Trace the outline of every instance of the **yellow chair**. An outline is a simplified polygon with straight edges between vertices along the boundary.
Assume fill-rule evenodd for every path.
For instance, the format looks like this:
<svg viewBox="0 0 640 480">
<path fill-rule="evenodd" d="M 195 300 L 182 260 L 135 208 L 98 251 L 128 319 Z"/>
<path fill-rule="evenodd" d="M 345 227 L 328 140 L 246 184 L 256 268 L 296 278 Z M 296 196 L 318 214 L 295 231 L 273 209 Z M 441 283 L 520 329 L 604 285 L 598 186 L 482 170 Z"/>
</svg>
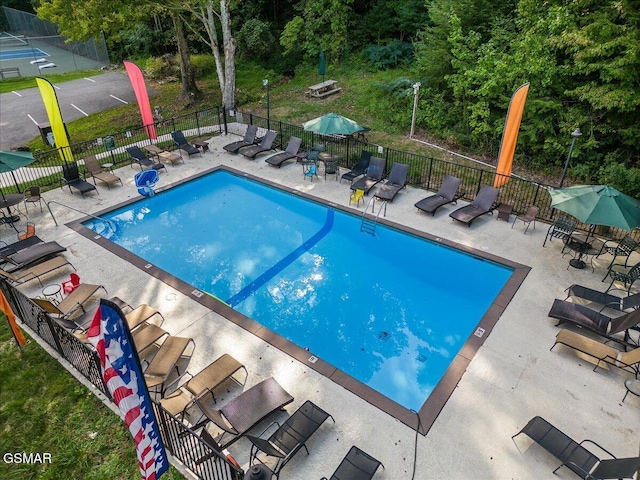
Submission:
<svg viewBox="0 0 640 480">
<path fill-rule="evenodd" d="M 349 201 L 349 206 L 352 202 L 356 203 L 356 207 L 358 207 L 360 202 L 364 202 L 364 190 L 360 189 L 356 189 L 352 194 Z"/>
</svg>

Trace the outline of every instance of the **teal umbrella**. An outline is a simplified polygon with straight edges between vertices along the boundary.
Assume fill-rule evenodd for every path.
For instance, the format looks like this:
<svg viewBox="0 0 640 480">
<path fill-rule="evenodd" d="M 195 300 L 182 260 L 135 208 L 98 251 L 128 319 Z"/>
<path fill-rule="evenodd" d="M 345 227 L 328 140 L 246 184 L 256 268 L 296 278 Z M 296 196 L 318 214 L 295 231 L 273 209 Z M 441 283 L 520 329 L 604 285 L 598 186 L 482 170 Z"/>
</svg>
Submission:
<svg viewBox="0 0 640 480">
<path fill-rule="evenodd" d="M 359 132 L 366 131 L 367 129 L 356 122 L 340 115 L 335 113 L 330 113 L 304 123 L 302 123 L 304 130 L 324 134 L 350 135 Z"/>
<path fill-rule="evenodd" d="M 11 172 L 12 177 L 18 191 L 21 190 L 13 172 L 14 171 L 21 167 L 31 164 L 36 160 L 30 152 L 20 151 L 14 151 L 12 150 L 8 151 L 2 150 L 0 153 L 0 173 Z"/>
<path fill-rule="evenodd" d="M 612 187 L 605 185 L 580 185 L 551 190 L 552 201 L 551 206 L 575 217 L 585 224 L 609 226 L 630 230 L 640 225 L 640 201 L 622 193 Z"/>
<path fill-rule="evenodd" d="M 324 82 L 324 77 L 326 73 L 326 61 L 324 51 L 320 51 L 319 56 L 318 74 L 322 76 Z"/>
</svg>

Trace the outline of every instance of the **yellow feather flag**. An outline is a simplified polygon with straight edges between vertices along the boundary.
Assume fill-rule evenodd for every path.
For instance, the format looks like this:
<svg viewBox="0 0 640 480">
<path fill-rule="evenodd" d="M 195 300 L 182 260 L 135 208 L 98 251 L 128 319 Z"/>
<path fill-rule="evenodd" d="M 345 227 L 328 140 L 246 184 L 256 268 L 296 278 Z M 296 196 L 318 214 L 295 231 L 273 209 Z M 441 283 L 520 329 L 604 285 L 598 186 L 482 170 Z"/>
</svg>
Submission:
<svg viewBox="0 0 640 480">
<path fill-rule="evenodd" d="M 0 310 L 7 317 L 10 327 L 18 345 L 20 348 L 26 344 L 26 340 L 21 330 L 17 324 L 15 315 L 3 292 L 0 289 Z"/>
<path fill-rule="evenodd" d="M 501 143 L 496 171 L 496 175 L 493 186 L 497 188 L 507 183 L 511 174 L 514 154 L 523 113 L 529 88 L 528 82 L 517 89 L 511 98 Z"/>
<path fill-rule="evenodd" d="M 69 145 L 69 141 L 60 110 L 57 98 L 53 85 L 47 80 L 40 77 L 36 77 L 36 81 L 42 97 L 52 131 L 56 147 L 63 161 L 73 161 L 73 156 Z"/>
</svg>

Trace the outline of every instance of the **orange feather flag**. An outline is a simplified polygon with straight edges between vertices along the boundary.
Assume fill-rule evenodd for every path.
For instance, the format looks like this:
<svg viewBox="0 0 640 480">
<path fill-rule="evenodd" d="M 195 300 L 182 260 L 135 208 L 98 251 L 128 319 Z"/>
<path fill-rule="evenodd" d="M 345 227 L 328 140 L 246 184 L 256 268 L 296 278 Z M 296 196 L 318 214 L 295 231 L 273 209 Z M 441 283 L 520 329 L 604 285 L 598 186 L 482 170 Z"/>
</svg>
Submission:
<svg viewBox="0 0 640 480">
<path fill-rule="evenodd" d="M 0 309 L 4 314 L 7 318 L 15 339 L 20 347 L 24 346 L 26 344 L 26 340 L 21 330 L 17 324 L 15 315 L 3 292 L 0 289 Z"/>
<path fill-rule="evenodd" d="M 496 188 L 502 186 L 508 182 L 511 174 L 514 154 L 523 113 L 529 88 L 528 82 L 517 89 L 511 99 L 508 111 L 500 148 L 494 184 Z"/>
</svg>

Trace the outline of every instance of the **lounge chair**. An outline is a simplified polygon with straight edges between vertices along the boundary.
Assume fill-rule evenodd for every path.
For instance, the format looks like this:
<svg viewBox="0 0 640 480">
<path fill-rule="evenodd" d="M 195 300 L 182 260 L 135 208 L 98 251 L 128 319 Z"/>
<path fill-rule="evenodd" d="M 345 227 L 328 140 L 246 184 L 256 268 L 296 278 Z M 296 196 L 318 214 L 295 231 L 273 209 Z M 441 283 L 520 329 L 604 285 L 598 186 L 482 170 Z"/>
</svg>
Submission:
<svg viewBox="0 0 640 480">
<path fill-rule="evenodd" d="M 202 412 L 206 420 L 194 426 L 193 430 L 212 422 L 223 431 L 220 441 L 226 433 L 233 435 L 231 439 L 220 446 L 223 450 L 239 439 L 259 422 L 275 411 L 282 409 L 295 399 L 283 389 L 273 377 L 271 377 L 253 386 L 230 401 L 219 410 L 210 408 L 201 397 L 196 397 L 195 402 Z"/>
<path fill-rule="evenodd" d="M 385 467 L 381 462 L 355 446 L 353 445 L 338 467 L 329 479 L 330 480 L 368 480 L 372 479 L 379 466 Z M 324 476 L 321 480 L 327 480 Z"/>
<path fill-rule="evenodd" d="M 457 209 L 448 215 L 453 219 L 465 223 L 470 227 L 472 222 L 477 218 L 488 213 L 492 213 L 499 191 L 498 189 L 487 185 L 483 185 L 472 203 Z"/>
<path fill-rule="evenodd" d="M 277 430 L 266 439 L 260 438 L 271 427 L 273 423 L 258 437 L 246 435 L 247 439 L 252 443 L 250 454 L 250 465 L 257 461 L 262 463 L 258 458 L 259 451 L 278 459 L 275 465 L 271 469 L 277 479 L 282 469 L 297 452 L 302 448 L 309 454 L 306 443 L 310 438 L 329 417 L 335 422 L 332 416 L 308 400 L 281 425 L 274 423 L 278 425 Z"/>
<path fill-rule="evenodd" d="M 565 217 L 559 217 L 549 228 L 546 235 L 543 244 L 543 248 L 546 244 L 547 239 L 559 238 L 566 244 L 575 230 L 577 225 L 575 220 Z"/>
<path fill-rule="evenodd" d="M 248 125 L 243 140 L 233 142 L 223 146 L 223 149 L 229 152 L 233 153 L 237 153 L 240 148 L 246 147 L 254 144 L 256 140 L 257 126 L 253 125 Z"/>
<path fill-rule="evenodd" d="M 109 190 L 111 185 L 119 182 L 122 186 L 123 185 L 122 181 L 119 177 L 108 171 L 103 168 L 99 163 L 95 155 L 88 155 L 90 156 L 84 157 L 84 161 L 87 172 L 90 174 L 94 181 L 94 184 L 97 185 L 95 180 L 99 180 L 108 186 Z"/>
<path fill-rule="evenodd" d="M 64 163 L 62 167 L 63 174 L 61 178 L 61 189 L 64 185 L 68 186 L 70 191 L 73 192 L 72 188 L 76 190 L 84 197 L 84 194 L 93 191 L 99 194 L 95 186 L 80 177 L 78 166 L 76 162 Z"/>
<path fill-rule="evenodd" d="M 164 337 L 168 337 L 169 333 L 161 328 L 153 324 L 146 323 L 132 332 L 132 339 L 138 353 L 142 354 L 150 347 Z"/>
<path fill-rule="evenodd" d="M 167 171 L 165 166 L 161 163 L 153 160 L 147 157 L 147 156 L 139 147 L 134 145 L 126 148 L 127 153 L 130 155 L 131 165 L 135 163 L 139 165 L 141 170 L 145 168 L 149 169 L 153 169 L 157 171 L 163 169 Z"/>
<path fill-rule="evenodd" d="M 630 294 L 630 289 L 638 278 L 640 278 L 640 262 L 632 267 L 627 267 L 621 264 L 615 264 L 611 265 L 607 273 L 603 279 L 603 282 L 607 277 L 611 277 L 611 282 L 607 290 L 607 292 L 611 290 L 615 281 L 619 281 L 623 282 L 625 287 L 627 287 L 627 294 Z"/>
<path fill-rule="evenodd" d="M 254 159 L 259 154 L 269 151 L 273 149 L 273 144 L 279 132 L 272 131 L 268 131 L 259 144 L 243 147 L 238 150 L 238 154 L 239 153 L 248 158 Z"/>
<path fill-rule="evenodd" d="M 581 353 L 580 357 L 594 364 L 594 372 L 599 366 L 605 369 L 610 365 L 629 371 L 637 377 L 640 372 L 640 346 L 628 352 L 621 351 L 609 345 L 602 343 L 571 330 L 562 329 L 557 335 L 554 343 L 550 350 L 560 343 Z"/>
<path fill-rule="evenodd" d="M 166 383 L 173 372 L 175 371 L 176 375 L 174 382 L 178 380 L 181 375 L 178 363 L 181 359 L 190 359 L 195 348 L 195 341 L 191 338 L 186 337 L 168 336 L 158 349 L 153 359 L 144 370 L 144 376 L 147 387 L 151 389 L 159 389 L 160 396 L 163 397 L 166 390 Z"/>
<path fill-rule="evenodd" d="M 266 162 L 279 168 L 280 168 L 285 161 L 292 159 L 297 158 L 302 143 L 302 139 L 297 137 L 292 136 L 289 140 L 288 144 L 284 152 L 278 153 L 267 158 L 266 157 Z"/>
<path fill-rule="evenodd" d="M 357 163 L 351 167 L 351 170 L 341 176 L 340 181 L 345 180 L 352 181 L 356 178 L 364 174 L 369 165 L 372 156 L 371 152 L 363 150 L 361 153 L 361 157 Z"/>
<path fill-rule="evenodd" d="M 9 256 L 37 244 L 44 243 L 40 238 L 35 235 L 19 241 L 9 244 L 4 243 L 6 242 L 0 241 L 0 243 L 4 245 L 0 247 L 0 256 Z"/>
<path fill-rule="evenodd" d="M 430 213 L 434 216 L 438 208 L 444 205 L 451 203 L 457 204 L 457 200 L 463 195 L 459 193 L 459 188 L 461 183 L 461 179 L 447 174 L 443 179 L 442 183 L 438 192 L 423 199 L 415 203 L 415 207 L 425 212 Z"/>
<path fill-rule="evenodd" d="M 31 300 L 46 312 L 51 315 L 55 316 L 60 320 L 69 318 L 78 311 L 86 312 L 85 305 L 96 293 L 100 289 L 106 290 L 104 286 L 100 285 L 86 284 L 82 284 L 77 288 L 57 305 L 46 299 L 32 298 Z"/>
<path fill-rule="evenodd" d="M 614 455 L 594 441 L 586 439 L 578 443 L 544 419 L 537 416 L 530 420 L 524 428 L 511 438 L 513 439 L 523 433 L 528 436 L 534 441 L 562 462 L 553 472 L 555 474 L 558 469 L 565 466 L 582 478 L 595 480 L 599 479 L 632 478 L 640 466 L 640 457 L 626 458 L 617 459 Z M 585 443 L 590 443 L 609 455 L 611 459 L 600 460 L 597 456 L 585 447 Z"/>
<path fill-rule="evenodd" d="M 9 256 L 0 255 L 0 260 L 14 267 L 7 271 L 12 272 L 12 273 L 33 264 L 40 263 L 62 252 L 66 251 L 66 248 L 54 241 L 51 242 L 42 242 L 21 250 Z"/>
<path fill-rule="evenodd" d="M 39 203 L 40 208 L 41 212 L 43 211 L 42 206 L 42 201 L 43 199 L 41 195 L 41 188 L 38 186 L 31 186 L 23 192 L 25 199 L 24 198 L 25 209 L 28 211 L 27 205 L 30 203 L 32 204 Z"/>
<path fill-rule="evenodd" d="M 622 344 L 626 346 L 629 344 L 629 334 L 628 330 L 637 326 L 640 322 L 640 308 L 617 317 L 612 318 L 600 312 L 594 310 L 586 306 L 566 301 L 555 299 L 548 316 L 559 320 L 556 326 L 569 322 L 588 329 L 604 337 Z M 622 340 L 613 335 L 624 333 L 624 339 Z"/>
<path fill-rule="evenodd" d="M 125 319 L 130 330 L 134 330 L 140 326 L 148 322 L 148 320 L 157 315 L 162 319 L 157 326 L 161 326 L 165 319 L 161 312 L 154 308 L 146 304 L 141 304 L 130 312 L 125 314 Z"/>
<path fill-rule="evenodd" d="M 181 130 L 177 130 L 170 133 L 175 144 L 178 146 L 179 150 L 183 151 L 189 155 L 189 157 L 194 154 L 198 154 L 202 155 L 199 149 L 194 145 L 189 143 L 186 139 L 183 132 Z"/>
<path fill-rule="evenodd" d="M 571 297 L 576 297 L 598 304 L 602 306 L 599 311 L 601 311 L 605 308 L 609 308 L 621 311 L 626 311 L 632 309 L 640 308 L 640 292 L 626 297 L 621 297 L 608 293 L 595 290 L 590 288 L 575 284 L 573 284 L 565 290 L 567 293 L 565 300 Z"/>
<path fill-rule="evenodd" d="M 63 256 L 56 256 L 50 259 L 12 273 L 0 270 L 0 275 L 14 284 L 21 284 L 36 278 L 43 287 L 44 285 L 40 277 L 56 270 L 64 266 L 68 265 L 75 269 L 71 263 Z"/>
<path fill-rule="evenodd" d="M 163 407 L 174 415 L 184 415 L 195 397 L 203 397 L 210 392 L 213 401 L 215 402 L 214 392 L 217 388 L 228 380 L 236 381 L 240 385 L 244 385 L 233 377 L 235 373 L 242 369 L 245 373 L 245 382 L 248 375 L 246 367 L 237 360 L 228 354 L 224 354 L 214 361 L 198 373 L 194 375 L 175 392 L 161 401 Z M 186 375 L 191 375 L 187 371 Z"/>
<path fill-rule="evenodd" d="M 604 242 L 599 253 L 598 252 L 597 257 L 604 254 L 611 254 L 613 257 L 610 264 L 607 268 L 611 268 L 617 257 L 625 257 L 625 261 L 624 266 L 626 267 L 631 254 L 640 246 L 640 243 L 627 234 L 618 242 L 611 240 Z"/>
<path fill-rule="evenodd" d="M 515 217 L 511 227 L 512 228 L 518 220 L 522 221 L 526 226 L 524 232 L 525 235 L 531 223 L 533 223 L 533 228 L 535 231 L 535 220 L 540 211 L 539 207 L 534 205 L 529 206 L 524 214 L 518 215 Z"/>
<path fill-rule="evenodd" d="M 408 173 L 409 165 L 394 162 L 386 182 L 375 192 L 374 197 L 382 201 L 392 202 L 399 191 L 405 187 Z"/>
<path fill-rule="evenodd" d="M 377 184 L 381 181 L 385 168 L 386 160 L 378 157 L 372 156 L 368 167 L 364 176 L 355 180 L 350 186 L 351 190 L 355 190 L 359 189 L 364 191 L 366 195 Z"/>
</svg>

